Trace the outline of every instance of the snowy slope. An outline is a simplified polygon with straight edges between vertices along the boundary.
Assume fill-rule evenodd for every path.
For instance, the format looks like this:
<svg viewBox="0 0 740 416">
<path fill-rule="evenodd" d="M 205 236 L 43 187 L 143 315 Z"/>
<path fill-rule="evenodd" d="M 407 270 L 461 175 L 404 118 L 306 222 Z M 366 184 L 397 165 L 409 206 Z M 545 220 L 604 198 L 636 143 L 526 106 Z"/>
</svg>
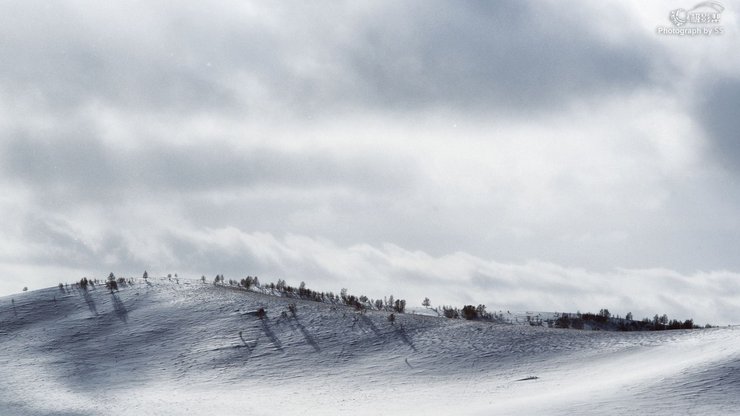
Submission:
<svg viewBox="0 0 740 416">
<path fill-rule="evenodd" d="M 48 289 L 0 298 L 0 415 L 196 415 L 375 414 L 558 414 L 740 414 L 740 331 L 730 328 L 706 330 L 623 333 L 566 330 L 451 320 L 418 314 L 397 315 L 395 324 L 388 323 L 387 313 L 369 312 L 361 316 L 348 308 L 298 300 L 289 300 L 196 282 L 158 280 L 147 283 L 140 279 L 134 286 L 125 287 L 113 296 L 101 287 L 89 291 Z M 281 316 L 291 301 L 297 303 L 297 317 Z M 261 321 L 251 312 L 264 306 L 269 317 Z"/>
</svg>

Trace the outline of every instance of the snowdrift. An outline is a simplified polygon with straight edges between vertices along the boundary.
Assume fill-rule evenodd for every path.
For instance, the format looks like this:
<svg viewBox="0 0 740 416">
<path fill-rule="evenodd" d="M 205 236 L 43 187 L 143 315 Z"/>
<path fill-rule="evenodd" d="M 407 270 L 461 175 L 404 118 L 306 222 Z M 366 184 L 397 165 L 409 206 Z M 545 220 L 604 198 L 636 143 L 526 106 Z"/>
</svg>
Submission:
<svg viewBox="0 0 740 416">
<path fill-rule="evenodd" d="M 455 320 L 412 314 L 397 315 L 393 324 L 384 312 L 358 313 L 347 307 L 275 297 L 197 282 L 140 279 L 112 294 L 100 286 L 86 291 L 47 289 L 0 298 L 0 415 L 282 415 L 397 414 L 412 415 L 459 414 L 468 415 L 565 414 L 740 414 L 740 332 L 732 327 L 704 330 L 618 333 L 567 330 Z M 255 313 L 261 306 L 268 312 L 264 320 Z M 291 302 L 297 305 L 295 316 L 287 308 Z"/>
</svg>

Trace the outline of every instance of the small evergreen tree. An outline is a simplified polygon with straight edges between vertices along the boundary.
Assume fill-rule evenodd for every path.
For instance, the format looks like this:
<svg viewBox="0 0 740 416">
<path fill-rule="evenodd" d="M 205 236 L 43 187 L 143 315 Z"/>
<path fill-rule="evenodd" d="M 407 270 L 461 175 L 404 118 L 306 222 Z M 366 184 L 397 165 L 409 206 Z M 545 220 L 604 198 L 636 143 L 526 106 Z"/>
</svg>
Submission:
<svg viewBox="0 0 740 416">
<path fill-rule="evenodd" d="M 251 276 L 247 276 L 247 278 L 241 280 L 241 284 L 245 289 L 249 290 L 252 285 L 253 281 Z"/>
<path fill-rule="evenodd" d="M 483 319 L 485 319 L 487 316 L 486 306 L 482 304 L 479 304 L 476 308 L 477 317 Z M 527 318 L 529 318 L 528 320 L 532 319 L 528 316 Z"/>
<path fill-rule="evenodd" d="M 112 294 L 114 290 L 118 291 L 118 286 L 115 275 L 111 272 L 108 277 L 108 282 L 107 280 L 106 287 L 109 289 Z"/>
</svg>

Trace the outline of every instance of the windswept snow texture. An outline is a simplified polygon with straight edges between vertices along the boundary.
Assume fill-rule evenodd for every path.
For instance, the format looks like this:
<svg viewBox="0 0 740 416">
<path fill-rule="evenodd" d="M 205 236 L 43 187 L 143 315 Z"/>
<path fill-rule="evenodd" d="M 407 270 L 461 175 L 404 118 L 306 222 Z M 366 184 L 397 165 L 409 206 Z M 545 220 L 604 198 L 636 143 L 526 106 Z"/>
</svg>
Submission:
<svg viewBox="0 0 740 416">
<path fill-rule="evenodd" d="M 49 289 L 0 298 L 0 415 L 297 415 L 461 414 L 465 415 L 572 414 L 740 414 L 740 331 L 732 328 L 644 333 L 614 333 L 553 329 L 453 320 L 420 315 L 398 315 L 392 326 L 385 312 L 371 312 L 361 315 L 346 307 L 280 298 L 197 282 L 162 280 L 146 283 L 142 279 L 112 295 L 100 286 L 90 291 Z M 287 312 L 290 301 L 298 304 L 295 318 Z M 268 317 L 261 321 L 254 312 L 264 306 Z"/>
</svg>

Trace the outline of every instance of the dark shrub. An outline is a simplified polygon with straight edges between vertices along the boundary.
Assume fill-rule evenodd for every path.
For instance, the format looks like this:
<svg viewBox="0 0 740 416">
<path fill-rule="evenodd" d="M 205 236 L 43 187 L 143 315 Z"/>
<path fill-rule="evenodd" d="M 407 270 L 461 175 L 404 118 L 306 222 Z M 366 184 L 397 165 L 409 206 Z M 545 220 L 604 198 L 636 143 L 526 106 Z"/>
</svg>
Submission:
<svg viewBox="0 0 740 416">
<path fill-rule="evenodd" d="M 456 308 L 449 306 L 442 306 L 444 316 L 450 319 L 455 319 L 459 318 L 459 312 Z"/>
<path fill-rule="evenodd" d="M 572 319 L 571 320 L 571 324 L 572 328 L 582 330 L 584 327 L 584 323 L 582 319 L 580 318 L 574 318 Z"/>
<path fill-rule="evenodd" d="M 462 309 L 462 314 L 465 319 L 469 320 L 473 320 L 478 318 L 478 313 L 476 308 L 472 305 L 465 305 Z"/>
<path fill-rule="evenodd" d="M 562 314 L 555 322 L 555 327 L 558 328 L 570 328 L 571 321 L 570 320 L 569 316 L 566 314 Z"/>
</svg>

